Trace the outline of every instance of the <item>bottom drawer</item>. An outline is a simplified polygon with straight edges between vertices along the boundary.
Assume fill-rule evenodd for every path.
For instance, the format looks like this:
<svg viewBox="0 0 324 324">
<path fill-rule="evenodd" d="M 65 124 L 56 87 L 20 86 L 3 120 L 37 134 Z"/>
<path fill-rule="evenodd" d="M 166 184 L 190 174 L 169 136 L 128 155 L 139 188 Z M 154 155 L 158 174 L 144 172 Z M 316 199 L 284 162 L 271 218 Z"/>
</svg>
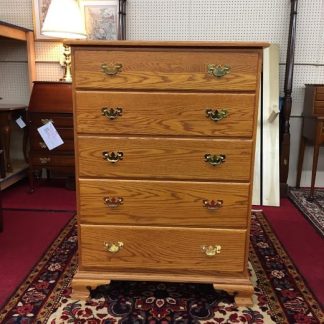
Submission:
<svg viewBox="0 0 324 324">
<path fill-rule="evenodd" d="M 208 229 L 200 229 L 194 228 L 188 229 L 173 227 L 106 226 L 88 225 L 81 225 L 80 261 L 82 269 L 91 268 L 91 269 L 151 271 L 163 272 L 180 271 L 185 274 L 197 272 L 201 273 L 224 272 L 243 272 L 245 261 L 246 230 Z"/>
</svg>

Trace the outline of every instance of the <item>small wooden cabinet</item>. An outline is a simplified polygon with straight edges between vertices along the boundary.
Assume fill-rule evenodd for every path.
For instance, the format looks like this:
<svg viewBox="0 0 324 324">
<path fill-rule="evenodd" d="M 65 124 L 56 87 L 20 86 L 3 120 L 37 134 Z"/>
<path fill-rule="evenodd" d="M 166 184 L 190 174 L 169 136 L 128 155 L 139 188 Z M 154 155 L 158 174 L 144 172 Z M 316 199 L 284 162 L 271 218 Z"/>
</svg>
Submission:
<svg viewBox="0 0 324 324">
<path fill-rule="evenodd" d="M 234 293 L 238 305 L 252 304 L 253 287 L 250 282 L 247 268 L 251 209 L 251 197 L 258 99 L 263 43 L 163 42 L 102 41 L 72 42 L 74 105 L 78 202 L 79 268 L 72 282 L 73 298 L 86 298 L 89 294 L 87 287 L 95 287 L 113 280 L 136 280 L 202 282 L 214 284 L 215 288 Z"/>
<path fill-rule="evenodd" d="M 29 138 L 30 149 L 29 152 L 29 175 L 30 187 L 33 192 L 34 188 L 34 179 L 35 173 L 45 169 L 49 171 L 57 171 L 68 176 L 74 176 L 75 163 L 74 158 L 73 122 L 72 101 L 72 88 L 71 83 L 59 82 L 34 82 L 28 110 Z M 39 134 L 37 129 L 50 121 L 51 121 L 61 137 L 64 143 L 53 150 L 49 150 Z"/>
<path fill-rule="evenodd" d="M 324 84 L 306 84 L 304 101 L 303 114 L 302 132 L 300 144 L 297 172 L 297 177 L 296 186 L 299 188 L 304 157 L 304 153 L 306 144 L 309 143 L 314 146 L 312 169 L 311 186 L 310 193 L 308 198 L 310 201 L 314 199 L 315 183 L 319 152 L 320 147 L 324 142 Z"/>
</svg>

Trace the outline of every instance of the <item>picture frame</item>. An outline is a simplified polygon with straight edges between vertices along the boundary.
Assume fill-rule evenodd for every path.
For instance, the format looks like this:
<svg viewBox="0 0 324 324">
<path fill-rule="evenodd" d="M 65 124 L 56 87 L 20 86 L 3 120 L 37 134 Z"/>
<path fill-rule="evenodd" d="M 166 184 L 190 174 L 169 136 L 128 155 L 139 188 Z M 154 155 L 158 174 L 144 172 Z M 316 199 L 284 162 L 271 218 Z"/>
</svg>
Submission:
<svg viewBox="0 0 324 324">
<path fill-rule="evenodd" d="M 104 40 L 119 40 L 126 39 L 126 0 L 78 0 L 82 16 L 84 20 L 87 34 L 87 39 Z M 60 41 L 60 39 L 48 37 L 41 34 L 41 29 L 49 6 L 52 0 L 33 0 L 33 11 L 34 33 L 36 41 Z"/>
<path fill-rule="evenodd" d="M 121 3 L 126 1 L 114 0 L 81 0 L 80 3 L 81 12 L 85 23 L 85 27 L 87 35 L 87 39 L 92 40 L 115 40 L 122 39 L 123 32 L 121 30 L 123 27 L 121 23 L 122 18 L 121 13 Z"/>
</svg>

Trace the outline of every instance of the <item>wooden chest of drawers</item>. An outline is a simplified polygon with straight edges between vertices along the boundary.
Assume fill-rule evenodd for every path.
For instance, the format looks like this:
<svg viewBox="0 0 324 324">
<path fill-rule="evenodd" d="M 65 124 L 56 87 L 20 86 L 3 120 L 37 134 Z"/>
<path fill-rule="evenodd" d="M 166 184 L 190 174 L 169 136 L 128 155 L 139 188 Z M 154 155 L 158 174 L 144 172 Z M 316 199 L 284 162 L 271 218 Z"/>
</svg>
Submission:
<svg viewBox="0 0 324 324">
<path fill-rule="evenodd" d="M 39 81 L 34 83 L 28 110 L 29 138 L 30 149 L 29 154 L 29 179 L 31 190 L 34 191 L 34 172 L 39 171 L 44 168 L 48 170 L 54 170 L 69 176 L 73 176 L 75 172 L 74 145 L 73 116 L 72 89 L 71 83 L 59 82 L 45 82 Z M 52 150 L 49 150 L 37 130 L 37 129 L 45 124 L 51 121 L 58 132 L 64 143 Z"/>
<path fill-rule="evenodd" d="M 212 283 L 216 289 L 223 289 L 235 294 L 235 300 L 240 305 L 251 304 L 252 289 L 247 270 L 253 165 L 259 85 L 263 43 L 165 42 L 120 42 L 72 41 L 74 104 L 77 174 L 79 245 L 79 268 L 72 282 L 73 298 L 86 298 L 89 293 L 87 286 L 94 288 L 111 280 L 156 280 Z"/>
</svg>

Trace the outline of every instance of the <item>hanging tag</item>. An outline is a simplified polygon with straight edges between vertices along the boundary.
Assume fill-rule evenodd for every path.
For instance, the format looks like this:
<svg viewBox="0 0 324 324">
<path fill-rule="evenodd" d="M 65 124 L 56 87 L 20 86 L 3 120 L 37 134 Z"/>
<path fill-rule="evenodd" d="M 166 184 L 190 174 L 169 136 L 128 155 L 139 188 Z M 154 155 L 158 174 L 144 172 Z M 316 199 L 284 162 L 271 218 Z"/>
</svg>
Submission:
<svg viewBox="0 0 324 324">
<path fill-rule="evenodd" d="M 17 120 L 16 118 L 16 122 L 20 128 L 22 128 L 26 127 L 26 125 L 22 118 L 22 116 L 20 116 Z"/>
<path fill-rule="evenodd" d="M 64 143 L 62 139 L 53 125 L 52 122 L 49 122 L 44 125 L 40 127 L 37 129 L 39 133 L 49 150 L 51 150 L 63 144 Z"/>
</svg>

